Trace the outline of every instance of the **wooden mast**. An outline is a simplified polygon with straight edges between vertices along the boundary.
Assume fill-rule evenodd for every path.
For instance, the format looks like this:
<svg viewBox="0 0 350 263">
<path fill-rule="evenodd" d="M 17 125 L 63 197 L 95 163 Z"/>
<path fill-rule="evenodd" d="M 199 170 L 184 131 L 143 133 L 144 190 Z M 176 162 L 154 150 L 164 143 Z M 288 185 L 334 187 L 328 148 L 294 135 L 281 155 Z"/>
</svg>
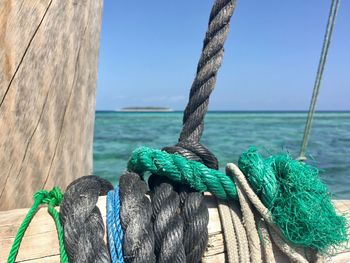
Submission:
<svg viewBox="0 0 350 263">
<path fill-rule="evenodd" d="M 31 206 L 33 193 L 41 188 L 51 189 L 55 184 L 63 188 L 74 179 L 92 173 L 92 149 L 95 108 L 95 97 L 102 4 L 102 0 L 1 0 L 0 5 L 0 210 L 4 210 Z"/>
</svg>

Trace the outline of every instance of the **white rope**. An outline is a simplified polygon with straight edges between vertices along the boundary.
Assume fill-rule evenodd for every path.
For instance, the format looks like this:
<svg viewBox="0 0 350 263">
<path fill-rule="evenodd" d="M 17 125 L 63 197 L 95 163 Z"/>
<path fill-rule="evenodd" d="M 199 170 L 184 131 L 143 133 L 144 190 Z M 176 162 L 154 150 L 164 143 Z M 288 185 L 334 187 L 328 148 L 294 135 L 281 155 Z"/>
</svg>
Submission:
<svg viewBox="0 0 350 263">
<path fill-rule="evenodd" d="M 322 262 L 323 258 L 317 254 L 314 250 L 304 248 L 296 247 L 291 244 L 285 239 L 280 231 L 273 222 L 272 217 L 269 211 L 262 203 L 250 186 L 241 170 L 235 164 L 228 164 L 226 167 L 226 173 L 234 179 L 236 185 L 239 198 L 239 203 L 242 213 L 241 215 L 233 203 L 226 203 L 219 200 L 219 209 L 221 220 L 223 227 L 228 263 L 238 262 L 239 263 L 258 262 L 275 263 L 276 261 L 272 246 L 272 242 L 293 262 L 299 263 Z M 231 217 L 228 216 L 227 208 L 231 210 Z M 255 220 L 259 222 L 257 225 Z M 235 233 L 236 237 L 232 237 Z"/>
</svg>

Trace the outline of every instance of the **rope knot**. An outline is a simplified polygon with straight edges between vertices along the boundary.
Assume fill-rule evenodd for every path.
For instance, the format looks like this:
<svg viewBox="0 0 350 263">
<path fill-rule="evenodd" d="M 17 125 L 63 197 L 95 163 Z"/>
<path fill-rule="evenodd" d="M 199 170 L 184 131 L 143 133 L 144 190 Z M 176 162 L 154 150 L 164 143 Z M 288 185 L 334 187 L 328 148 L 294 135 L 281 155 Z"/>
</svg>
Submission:
<svg viewBox="0 0 350 263">
<path fill-rule="evenodd" d="M 59 214 L 54 207 L 60 205 L 63 198 L 63 195 L 61 191 L 58 187 L 53 187 L 52 191 L 48 191 L 43 189 L 38 191 L 33 195 L 34 203 L 28 212 L 18 230 L 10 252 L 8 258 L 8 263 L 14 263 L 21 243 L 23 237 L 26 230 L 34 216 L 39 209 L 40 205 L 44 204 L 48 204 L 48 211 L 51 216 L 55 222 L 59 240 L 60 258 L 60 263 L 68 263 L 67 253 L 64 246 L 63 235 L 63 231 L 61 223 L 59 218 Z"/>
<path fill-rule="evenodd" d="M 33 199 L 41 204 L 46 204 L 54 206 L 58 206 L 61 202 L 63 198 L 63 194 L 61 190 L 57 187 L 52 187 L 54 188 L 50 191 L 45 190 L 43 189 L 38 191 L 33 195 Z"/>
<path fill-rule="evenodd" d="M 202 163 L 208 167 L 209 168 L 218 170 L 218 161 L 214 154 L 210 151 L 198 141 L 188 140 L 184 140 L 186 141 L 181 141 L 176 144 L 177 145 L 164 147 L 162 150 L 172 154 L 177 153 L 189 160 L 197 161 L 198 162 Z"/>
</svg>

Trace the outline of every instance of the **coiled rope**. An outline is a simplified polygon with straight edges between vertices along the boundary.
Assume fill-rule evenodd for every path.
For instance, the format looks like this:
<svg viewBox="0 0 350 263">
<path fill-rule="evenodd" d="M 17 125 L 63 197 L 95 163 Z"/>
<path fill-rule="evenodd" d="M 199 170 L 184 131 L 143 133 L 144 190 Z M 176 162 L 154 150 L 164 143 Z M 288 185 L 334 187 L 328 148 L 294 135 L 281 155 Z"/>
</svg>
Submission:
<svg viewBox="0 0 350 263">
<path fill-rule="evenodd" d="M 316 168 L 296 161 L 287 155 L 278 155 L 267 158 L 264 162 L 255 148 L 251 148 L 240 157 L 239 166 L 246 175 L 253 189 L 264 202 L 267 208 L 267 213 L 274 218 L 263 218 L 277 225 L 285 238 L 292 243 L 299 246 L 308 247 L 322 252 L 327 248 L 338 245 L 347 240 L 347 222 L 344 217 L 336 214 L 326 185 L 320 181 Z M 159 176 L 165 176 L 176 182 L 186 183 L 198 191 L 209 191 L 220 199 L 238 199 L 237 189 L 233 179 L 216 170 L 210 169 L 200 163 L 189 160 L 177 154 L 171 155 L 163 151 L 155 150 L 145 147 L 141 147 L 133 152 L 128 164 L 128 169 L 144 176 L 149 172 Z M 268 166 L 272 167 L 271 174 L 266 173 Z M 268 191 L 275 191 L 269 194 Z M 275 185 L 279 187 L 270 187 Z"/>
<path fill-rule="evenodd" d="M 120 204 L 119 191 L 119 187 L 117 187 L 113 190 L 108 192 L 107 197 L 107 214 L 106 218 L 108 238 L 109 251 L 111 256 L 112 263 L 124 263 L 122 243 L 123 241 L 123 233 L 120 220 Z"/>
<path fill-rule="evenodd" d="M 270 240 L 269 235 L 270 234 L 275 243 L 284 254 L 293 262 L 302 263 L 314 262 L 314 258 L 316 258 L 316 251 L 309 249 L 299 248 L 290 244 L 289 241 L 284 238 L 279 229 L 273 222 L 270 212 L 261 202 L 250 186 L 240 169 L 235 164 L 227 164 L 227 173 L 234 178 L 238 189 L 239 200 L 243 216 L 242 215 L 242 220 L 245 224 L 246 233 L 248 241 L 248 245 L 251 262 L 255 263 L 256 262 L 275 262 Z M 266 229 L 266 225 L 262 227 L 260 233 L 262 238 L 259 239 L 254 217 L 252 213 L 252 206 L 265 221 L 270 228 Z"/>
<path fill-rule="evenodd" d="M 107 181 L 96 176 L 84 176 L 74 181 L 68 186 L 61 204 L 60 218 L 64 231 L 64 242 L 67 253 L 68 254 L 69 262 L 78 263 L 105 263 L 110 262 L 110 258 L 108 250 L 103 238 L 104 238 L 105 229 L 102 217 L 99 209 L 96 205 L 99 195 L 106 195 L 108 191 L 112 190 L 113 186 Z"/>
<path fill-rule="evenodd" d="M 61 223 L 59 219 L 59 214 L 54 207 L 60 205 L 63 195 L 61 191 L 58 187 L 54 187 L 50 192 L 43 190 L 38 191 L 33 195 L 34 203 L 28 212 L 25 218 L 21 224 L 18 230 L 9 254 L 7 262 L 10 263 L 14 263 L 23 237 L 25 232 L 34 216 L 38 210 L 40 205 L 44 204 L 48 204 L 48 211 L 52 218 L 54 219 L 57 231 L 59 241 L 60 257 L 60 263 L 67 263 L 68 259 L 64 245 L 63 238 L 63 231 Z"/>
<path fill-rule="evenodd" d="M 220 200 L 219 206 L 223 208 L 220 212 L 223 224 L 229 262 L 274 262 L 275 258 L 273 253 L 272 242 L 291 260 L 298 263 L 321 262 L 322 258 L 317 252 L 324 253 L 342 243 L 347 241 L 347 229 L 348 223 L 343 216 L 337 215 L 329 197 L 328 189 L 319 179 L 315 168 L 297 161 L 286 155 L 276 155 L 263 160 L 254 147 L 242 154 L 238 163 L 241 169 L 233 164 L 228 164 L 226 180 L 221 172 L 207 167 L 201 163 L 189 160 L 177 154 L 170 154 L 164 151 L 142 147 L 135 150 L 128 163 L 128 169 L 140 174 L 128 172 L 120 178 L 120 193 L 121 205 L 119 222 L 118 191 L 113 191 L 110 183 L 95 176 L 82 177 L 69 185 L 62 201 L 60 218 L 64 229 L 64 241 L 70 262 L 110 262 L 109 254 L 103 240 L 104 227 L 101 215 L 96 205 L 98 195 L 109 191 L 107 199 L 107 219 L 109 240 L 112 247 L 110 252 L 113 262 L 123 262 L 123 252 L 125 262 L 183 262 L 189 260 L 181 243 L 176 232 L 183 232 L 184 224 L 181 220 L 187 216 L 185 211 L 180 212 L 170 211 L 163 207 L 171 207 L 176 211 L 180 202 L 179 196 L 167 196 L 170 191 L 165 188 L 171 186 L 168 182 L 164 188 L 156 186 L 154 192 L 168 202 L 175 202 L 172 206 L 164 205 L 162 201 L 151 203 L 147 196 L 147 185 L 141 178 L 150 173 L 169 178 L 175 182 L 181 182 L 190 186 L 199 191 L 209 191 L 220 198 L 228 200 L 227 204 Z M 34 196 L 35 202 L 31 211 L 36 211 L 39 202 L 44 202 L 52 206 L 57 205 L 62 197 L 54 188 L 51 195 L 45 191 L 38 192 L 43 195 Z M 230 201 L 238 198 L 241 209 L 241 213 Z M 125 233 L 122 253 L 120 247 L 120 242 L 123 238 L 119 227 L 122 227 Z M 158 232 L 162 235 L 165 230 L 169 235 L 164 239 L 157 239 Z M 187 198 L 196 207 L 195 200 L 190 193 Z M 271 187 L 271 179 L 275 179 L 277 187 Z M 21 226 L 18 236 L 24 234 Z M 278 193 L 267 194 L 272 189 Z M 178 217 L 170 218 L 174 213 Z M 245 176 L 240 170 L 245 170 Z M 168 221 L 172 224 L 163 224 Z M 179 254 L 173 253 L 180 250 Z"/>
<path fill-rule="evenodd" d="M 303 139 L 299 156 L 298 160 L 302 161 L 306 160 L 305 154 L 311 129 L 314 114 L 318 95 L 322 79 L 325 66 L 327 59 L 328 52 L 334 27 L 337 14 L 339 6 L 340 0 L 332 0 L 326 31 L 324 38 L 322 50 L 318 67 L 316 78 L 314 85 L 312 97 L 309 109 L 306 123 L 304 133 Z"/>
</svg>

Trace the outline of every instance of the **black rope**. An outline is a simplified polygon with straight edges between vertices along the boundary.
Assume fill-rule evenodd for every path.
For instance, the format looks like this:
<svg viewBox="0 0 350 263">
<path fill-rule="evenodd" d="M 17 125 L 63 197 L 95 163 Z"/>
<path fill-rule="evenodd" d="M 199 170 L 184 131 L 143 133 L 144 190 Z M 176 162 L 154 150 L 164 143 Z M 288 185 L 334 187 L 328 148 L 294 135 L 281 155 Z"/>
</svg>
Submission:
<svg viewBox="0 0 350 263">
<path fill-rule="evenodd" d="M 146 183 L 135 173 L 125 173 L 120 178 L 119 183 L 121 204 L 121 208 L 120 212 L 121 222 L 124 234 L 123 249 L 124 258 L 125 262 L 140 263 L 152 263 L 157 261 L 154 253 L 154 237 L 152 217 L 152 206 L 150 201 L 146 195 L 147 189 Z"/>
<path fill-rule="evenodd" d="M 208 209 L 203 199 L 202 195 L 196 192 L 188 193 L 186 190 L 184 197 L 184 203 L 182 207 L 182 217 L 184 221 L 184 244 L 186 256 L 186 262 L 196 262 L 200 261 L 207 246 L 208 240 L 208 231 L 207 227 L 209 220 L 209 216 Z M 200 198 L 197 197 L 200 196 Z"/>
<path fill-rule="evenodd" d="M 181 263 L 186 261 L 185 248 L 184 250 L 183 239 L 184 224 L 179 209 L 180 199 L 178 194 L 173 190 L 173 186 L 169 183 L 162 183 L 154 187 L 154 194 L 152 197 L 153 212 L 154 220 L 155 245 L 155 250 L 157 257 L 157 262 L 162 263 Z"/>
<path fill-rule="evenodd" d="M 183 124 L 183 128 L 180 135 L 180 142 L 190 141 L 198 142 L 202 136 L 204 125 L 204 118 L 208 109 L 209 97 L 215 86 L 217 73 L 222 63 L 224 52 L 224 43 L 228 35 L 229 29 L 229 24 L 235 5 L 235 0 L 217 0 L 214 4 L 210 14 L 208 30 L 205 37 L 202 51 L 197 68 L 197 73 L 190 91 L 189 101 L 184 111 Z"/>
<path fill-rule="evenodd" d="M 108 191 L 113 189 L 113 186 L 107 181 L 96 176 L 85 176 L 74 181 L 68 186 L 63 198 L 60 208 L 60 218 L 64 231 L 64 240 L 65 246 L 69 260 L 69 262 L 84 263 L 104 263 L 111 262 L 107 246 L 104 241 L 105 226 L 99 209 L 96 205 L 99 195 L 106 195 Z"/>
<path fill-rule="evenodd" d="M 199 142 L 203 132 L 205 115 L 208 109 L 209 97 L 215 85 L 217 73 L 221 65 L 224 51 L 223 46 L 228 34 L 229 28 L 229 24 L 235 5 L 235 0 L 217 0 L 212 8 L 209 21 L 208 30 L 206 34 L 200 59 L 198 63 L 197 74 L 191 88 L 188 104 L 184 112 L 183 124 L 183 128 L 180 135 L 179 141 L 175 146 L 165 147 L 164 150 L 170 153 L 178 153 L 191 160 L 202 162 L 207 166 L 214 169 L 218 169 L 218 161 L 214 154 L 211 152 Z M 186 262 L 199 262 L 206 248 L 208 240 L 208 233 L 207 226 L 209 221 L 208 210 L 204 202 L 203 196 L 192 189 L 181 185 L 178 190 L 181 198 L 180 206 L 183 223 L 184 224 L 183 235 L 179 234 L 174 236 L 173 242 L 178 244 L 182 236 L 186 255 Z M 154 193 L 152 202 L 156 201 L 163 204 L 163 208 L 169 213 L 167 218 L 163 217 L 161 222 L 164 226 L 173 224 L 170 220 L 177 215 L 174 208 L 164 199 L 174 196 L 173 189 L 168 183 L 162 183 L 162 190 Z M 169 229 L 162 229 L 162 237 L 169 235 Z M 162 211 L 158 209 L 154 209 L 154 213 L 158 218 Z M 157 241 L 158 229 L 154 228 L 156 239 Z"/>
</svg>

